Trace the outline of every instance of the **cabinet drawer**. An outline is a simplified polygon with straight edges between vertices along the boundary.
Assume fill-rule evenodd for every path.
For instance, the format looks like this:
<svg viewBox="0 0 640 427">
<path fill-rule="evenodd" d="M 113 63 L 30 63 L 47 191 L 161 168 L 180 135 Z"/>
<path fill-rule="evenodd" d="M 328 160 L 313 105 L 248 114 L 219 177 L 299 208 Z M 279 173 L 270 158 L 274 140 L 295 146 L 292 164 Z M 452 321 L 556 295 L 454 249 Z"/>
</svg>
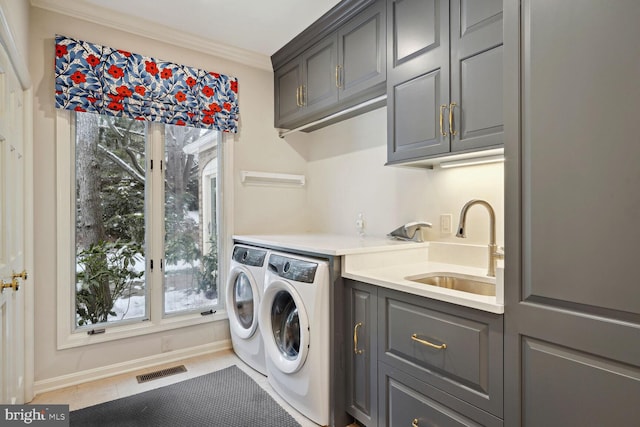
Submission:
<svg viewBox="0 0 640 427">
<path fill-rule="evenodd" d="M 379 359 L 420 379 L 498 416 L 502 416 L 502 316 L 424 298 L 420 298 L 399 292 L 381 289 L 379 301 L 379 334 Z"/>
<path fill-rule="evenodd" d="M 417 380 L 404 373 L 385 364 L 380 362 L 379 367 L 380 400 L 379 405 L 381 409 L 380 419 L 380 426 L 437 426 L 441 427 L 480 426 L 503 426 L 502 420 L 491 415 L 441 391 Z"/>
</svg>

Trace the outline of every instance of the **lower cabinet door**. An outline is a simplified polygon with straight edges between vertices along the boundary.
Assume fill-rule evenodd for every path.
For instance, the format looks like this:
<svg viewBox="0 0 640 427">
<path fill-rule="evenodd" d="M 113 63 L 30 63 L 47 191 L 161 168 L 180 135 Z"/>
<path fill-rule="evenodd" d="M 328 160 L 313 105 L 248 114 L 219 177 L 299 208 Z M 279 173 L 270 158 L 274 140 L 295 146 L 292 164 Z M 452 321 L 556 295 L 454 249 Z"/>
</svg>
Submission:
<svg viewBox="0 0 640 427">
<path fill-rule="evenodd" d="M 346 346 L 347 376 L 346 382 L 347 390 L 347 412 L 367 427 L 377 427 L 377 318 L 376 314 L 377 304 L 377 287 L 345 278 L 345 309 L 346 336 L 354 339 Z"/>
<path fill-rule="evenodd" d="M 379 416 L 378 421 L 380 426 L 397 427 L 429 427 L 436 426 L 440 427 L 481 426 L 503 426 L 502 420 L 410 376 L 380 361 L 378 365 L 379 405 Z"/>
</svg>

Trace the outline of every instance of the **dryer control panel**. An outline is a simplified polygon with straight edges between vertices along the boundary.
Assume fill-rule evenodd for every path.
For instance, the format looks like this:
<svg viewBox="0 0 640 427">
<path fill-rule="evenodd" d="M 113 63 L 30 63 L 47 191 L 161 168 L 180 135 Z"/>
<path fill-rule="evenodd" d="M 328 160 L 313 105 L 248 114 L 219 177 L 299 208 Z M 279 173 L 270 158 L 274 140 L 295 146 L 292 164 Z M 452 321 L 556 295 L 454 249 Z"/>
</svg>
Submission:
<svg viewBox="0 0 640 427">
<path fill-rule="evenodd" d="M 266 257 L 267 251 L 263 250 L 239 246 L 234 246 L 232 257 L 234 261 L 242 264 L 256 267 L 260 267 L 264 265 L 264 262 Z"/>
</svg>

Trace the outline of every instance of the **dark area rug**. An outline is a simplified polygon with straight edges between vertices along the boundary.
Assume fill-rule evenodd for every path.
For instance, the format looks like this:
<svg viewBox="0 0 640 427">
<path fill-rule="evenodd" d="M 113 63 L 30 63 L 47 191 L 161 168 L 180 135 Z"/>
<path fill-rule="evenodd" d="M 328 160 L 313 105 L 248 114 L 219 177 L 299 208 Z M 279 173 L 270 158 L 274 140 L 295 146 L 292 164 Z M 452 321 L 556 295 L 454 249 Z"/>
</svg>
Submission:
<svg viewBox="0 0 640 427">
<path fill-rule="evenodd" d="M 192 427 L 199 426 L 222 427 L 300 427 L 300 425 L 252 379 L 235 365 L 228 368 L 198 377 L 153 390 L 70 412 L 70 426 L 107 426 Z"/>
</svg>

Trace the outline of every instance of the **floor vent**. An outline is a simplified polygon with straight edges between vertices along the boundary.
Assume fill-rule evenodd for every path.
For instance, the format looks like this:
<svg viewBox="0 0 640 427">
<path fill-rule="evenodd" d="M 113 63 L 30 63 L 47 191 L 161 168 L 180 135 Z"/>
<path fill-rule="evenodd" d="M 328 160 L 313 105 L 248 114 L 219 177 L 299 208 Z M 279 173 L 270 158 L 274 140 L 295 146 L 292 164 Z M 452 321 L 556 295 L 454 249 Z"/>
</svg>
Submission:
<svg viewBox="0 0 640 427">
<path fill-rule="evenodd" d="M 177 366 L 161 370 L 145 374 L 136 376 L 138 383 L 142 383 L 176 374 L 188 371 L 184 365 Z"/>
</svg>

